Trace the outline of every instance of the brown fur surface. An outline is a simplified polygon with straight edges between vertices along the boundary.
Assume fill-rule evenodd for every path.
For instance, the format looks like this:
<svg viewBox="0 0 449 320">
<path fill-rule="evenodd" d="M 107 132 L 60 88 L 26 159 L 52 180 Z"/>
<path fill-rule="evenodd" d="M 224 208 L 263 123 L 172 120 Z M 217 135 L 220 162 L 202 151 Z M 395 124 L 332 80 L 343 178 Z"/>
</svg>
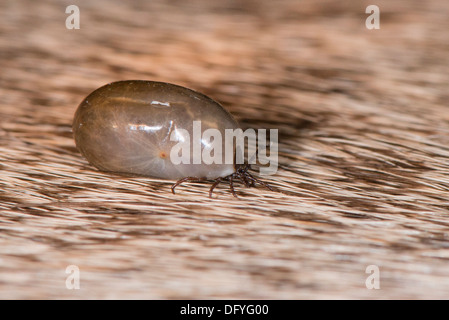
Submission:
<svg viewBox="0 0 449 320">
<path fill-rule="evenodd" d="M 65 29 L 65 8 L 70 1 L 1 1 L 0 11 L 0 298 L 282 298 L 447 298 L 449 294 L 449 174 L 449 111 L 448 107 L 449 41 L 448 1 L 375 1 L 381 11 L 381 30 L 366 29 L 365 1 L 161 1 L 77 1 L 81 14 L 81 30 Z M 221 102 L 246 127 L 280 129 L 280 168 L 277 174 L 265 179 L 284 193 L 273 193 L 261 188 L 236 187 L 240 198 L 234 199 L 225 185 L 218 187 L 214 199 L 208 199 L 208 184 L 195 183 L 179 187 L 176 196 L 169 193 L 172 182 L 98 172 L 76 151 L 70 127 L 76 107 L 89 92 L 107 83 L 124 79 L 148 79 L 180 84 L 202 92 Z M 81 272 L 81 290 L 66 290 L 66 266 L 77 265 Z M 379 266 L 381 290 L 368 290 L 365 286 L 367 265 Z"/>
</svg>

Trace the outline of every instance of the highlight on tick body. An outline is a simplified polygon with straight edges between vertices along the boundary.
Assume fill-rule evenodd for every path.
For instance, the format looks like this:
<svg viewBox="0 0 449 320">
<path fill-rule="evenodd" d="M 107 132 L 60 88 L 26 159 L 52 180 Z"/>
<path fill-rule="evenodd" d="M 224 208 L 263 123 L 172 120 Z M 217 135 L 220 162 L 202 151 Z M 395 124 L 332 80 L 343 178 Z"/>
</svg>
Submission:
<svg viewBox="0 0 449 320">
<path fill-rule="evenodd" d="M 221 130 L 211 128 L 201 131 L 201 121 L 193 121 L 192 138 L 186 129 L 175 128 L 170 135 L 170 140 L 177 142 L 171 149 L 170 154 L 170 159 L 172 163 L 176 165 L 183 164 L 204 164 L 208 165 L 213 164 L 255 164 L 259 163 L 261 165 L 259 169 L 261 175 L 272 175 L 277 172 L 278 164 L 278 129 L 269 129 L 269 141 L 267 141 L 267 129 L 258 129 L 256 135 L 256 130 L 252 129 L 225 129 L 224 139 Z M 267 145 L 269 145 L 269 153 L 267 153 Z M 245 163 L 245 149 L 247 154 Z"/>
</svg>

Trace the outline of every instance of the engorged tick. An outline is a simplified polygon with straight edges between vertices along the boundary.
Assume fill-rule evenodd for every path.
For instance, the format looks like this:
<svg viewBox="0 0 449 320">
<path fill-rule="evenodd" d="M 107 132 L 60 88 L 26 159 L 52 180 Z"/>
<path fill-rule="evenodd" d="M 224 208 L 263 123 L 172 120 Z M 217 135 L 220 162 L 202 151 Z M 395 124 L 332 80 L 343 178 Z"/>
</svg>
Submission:
<svg viewBox="0 0 449 320">
<path fill-rule="evenodd" d="M 229 181 L 232 194 L 237 197 L 234 187 L 234 181 L 239 178 L 248 188 L 258 183 L 273 191 L 272 187 L 252 176 L 248 171 L 250 165 L 230 163 L 194 164 L 191 154 L 190 163 L 174 164 L 170 159 L 171 149 L 177 144 L 170 138 L 173 132 L 178 140 L 191 139 L 182 133 L 192 133 L 194 121 L 201 121 L 203 131 L 210 128 L 216 129 L 225 134 L 225 129 L 236 129 L 240 126 L 219 103 L 200 93 L 184 87 L 162 82 L 138 80 L 129 80 L 110 83 L 94 91 L 83 100 L 76 111 L 73 124 L 73 130 L 76 146 L 89 163 L 100 170 L 105 171 L 147 176 L 157 178 L 179 180 L 171 187 L 173 194 L 178 185 L 184 182 L 214 180 L 209 192 L 210 198 L 215 187 L 224 180 Z"/>
</svg>

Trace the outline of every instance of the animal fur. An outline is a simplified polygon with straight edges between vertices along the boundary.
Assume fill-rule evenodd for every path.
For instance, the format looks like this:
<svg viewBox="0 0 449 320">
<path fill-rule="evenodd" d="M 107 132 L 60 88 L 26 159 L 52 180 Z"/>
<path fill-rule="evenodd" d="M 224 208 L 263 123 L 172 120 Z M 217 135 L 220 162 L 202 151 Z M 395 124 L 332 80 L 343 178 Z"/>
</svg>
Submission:
<svg viewBox="0 0 449 320">
<path fill-rule="evenodd" d="M 284 0 L 280 1 L 117 1 L 77 1 L 81 14 L 80 30 L 65 29 L 66 10 L 60 1 L 41 1 L 4 1 L 0 3 L 0 186 L 0 298 L 212 298 L 278 299 L 319 298 L 447 298 L 449 294 L 449 200 L 449 111 L 448 107 L 449 41 L 448 1 L 379 0 L 380 30 L 368 30 L 365 25 L 367 1 Z M 279 129 L 279 172 L 264 179 L 283 193 L 274 193 L 261 188 L 236 187 L 239 199 L 233 198 L 225 184 L 218 187 L 213 199 L 208 199 L 208 183 L 192 183 L 178 187 L 176 196 L 170 193 L 171 181 L 122 176 L 96 171 L 76 150 L 71 131 L 72 115 L 83 98 L 93 90 L 109 82 L 126 79 L 146 79 L 176 83 L 203 92 L 223 104 L 246 127 Z M 81 276 L 80 290 L 66 290 L 66 266 L 78 265 Z M 368 290 L 365 285 L 368 265 L 380 267 L 380 290 Z"/>
</svg>

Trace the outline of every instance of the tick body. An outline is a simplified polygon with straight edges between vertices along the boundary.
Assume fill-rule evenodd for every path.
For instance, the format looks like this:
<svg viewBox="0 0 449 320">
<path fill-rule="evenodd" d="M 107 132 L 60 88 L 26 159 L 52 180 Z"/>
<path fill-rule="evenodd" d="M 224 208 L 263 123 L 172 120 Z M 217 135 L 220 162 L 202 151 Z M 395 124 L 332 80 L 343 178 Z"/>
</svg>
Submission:
<svg viewBox="0 0 449 320">
<path fill-rule="evenodd" d="M 157 178 L 179 180 L 172 190 L 181 182 L 196 180 L 215 180 L 219 182 L 226 179 L 231 181 L 231 192 L 235 195 L 232 185 L 233 178 L 240 177 L 243 171 L 242 167 L 224 163 L 218 164 L 194 164 L 192 152 L 188 163 L 174 164 L 170 158 L 172 148 L 180 141 L 191 138 L 194 121 L 201 121 L 201 130 L 218 129 L 225 137 L 225 129 L 235 129 L 240 127 L 234 119 L 219 103 L 200 93 L 180 86 L 161 82 L 137 80 L 130 80 L 111 83 L 97 89 L 83 100 L 76 111 L 73 126 L 74 137 L 77 147 L 90 164 L 103 171 L 140 175 Z M 196 141 L 202 150 L 210 145 L 199 137 L 200 141 Z M 244 183 L 248 186 L 253 185 L 256 179 L 251 183 L 249 178 Z M 216 185 L 211 188 L 210 195 Z"/>
</svg>

